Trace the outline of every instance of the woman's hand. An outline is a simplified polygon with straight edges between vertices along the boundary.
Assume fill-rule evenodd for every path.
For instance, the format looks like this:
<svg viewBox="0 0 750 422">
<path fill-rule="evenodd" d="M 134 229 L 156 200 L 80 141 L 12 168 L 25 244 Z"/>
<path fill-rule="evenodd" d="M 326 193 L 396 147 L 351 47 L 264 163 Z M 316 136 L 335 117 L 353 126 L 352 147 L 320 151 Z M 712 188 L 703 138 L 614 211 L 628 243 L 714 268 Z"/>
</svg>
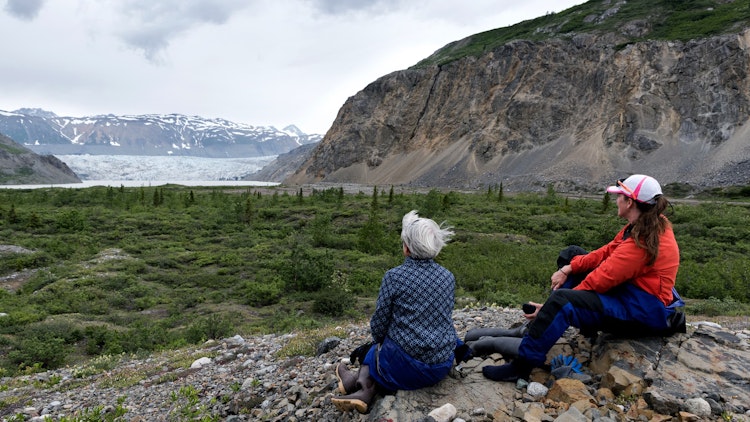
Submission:
<svg viewBox="0 0 750 422">
<path fill-rule="evenodd" d="M 542 306 L 543 305 L 538 303 L 532 302 L 527 302 L 532 305 L 536 308 L 534 312 L 530 314 L 524 314 L 524 316 L 527 320 L 531 320 L 535 319 L 539 312 Z"/>
<path fill-rule="evenodd" d="M 566 281 L 571 270 L 569 264 L 561 268 L 552 274 L 551 279 L 551 289 L 556 290 L 561 287 Z"/>
</svg>

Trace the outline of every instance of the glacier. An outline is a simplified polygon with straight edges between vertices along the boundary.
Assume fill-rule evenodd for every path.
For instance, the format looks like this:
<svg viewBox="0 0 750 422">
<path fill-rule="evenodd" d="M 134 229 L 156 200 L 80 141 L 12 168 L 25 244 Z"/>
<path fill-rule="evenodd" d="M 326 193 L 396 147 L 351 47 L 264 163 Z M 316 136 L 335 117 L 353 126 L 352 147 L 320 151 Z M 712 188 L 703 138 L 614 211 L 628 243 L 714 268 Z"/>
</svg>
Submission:
<svg viewBox="0 0 750 422">
<path fill-rule="evenodd" d="M 83 154 L 79 155 L 54 155 L 65 163 L 82 180 L 145 181 L 183 180 L 188 181 L 230 181 L 243 180 L 273 161 L 278 155 L 257 157 L 237 158 L 212 158 L 189 156 L 143 156 L 121 155 L 96 155 Z"/>
</svg>

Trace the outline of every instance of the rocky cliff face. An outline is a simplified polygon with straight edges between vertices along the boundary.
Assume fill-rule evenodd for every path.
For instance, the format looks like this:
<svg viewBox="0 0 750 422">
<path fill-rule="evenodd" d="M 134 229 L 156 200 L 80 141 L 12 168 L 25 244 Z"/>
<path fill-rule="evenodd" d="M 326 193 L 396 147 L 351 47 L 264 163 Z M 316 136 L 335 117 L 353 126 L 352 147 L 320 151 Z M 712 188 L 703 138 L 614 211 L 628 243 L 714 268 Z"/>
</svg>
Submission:
<svg viewBox="0 0 750 422">
<path fill-rule="evenodd" d="M 47 184 L 78 183 L 82 182 L 67 165 L 55 157 L 50 155 L 41 156 L 16 143 L 11 139 L 0 134 L 0 185 L 5 184 Z"/>
<path fill-rule="evenodd" d="M 264 167 L 259 171 L 242 178 L 245 180 L 275 182 L 282 182 L 288 175 L 293 174 L 298 167 L 308 158 L 316 144 L 307 144 L 296 148 L 286 153 L 278 155 L 274 161 Z"/>
<path fill-rule="evenodd" d="M 557 190 L 599 189 L 617 178 L 639 172 L 652 175 L 665 184 L 680 182 L 702 187 L 750 183 L 750 172 L 736 170 L 750 167 L 750 133 L 748 127 L 750 96 L 750 29 L 734 34 L 687 42 L 647 41 L 619 47 L 617 36 L 588 34 L 539 42 L 513 41 L 477 57 L 467 57 L 444 65 L 393 72 L 372 83 L 345 102 L 330 130 L 297 172 L 286 179 L 286 183 L 338 182 L 456 187 L 475 187 L 503 182 L 510 189 L 532 189 L 553 184 Z"/>
</svg>

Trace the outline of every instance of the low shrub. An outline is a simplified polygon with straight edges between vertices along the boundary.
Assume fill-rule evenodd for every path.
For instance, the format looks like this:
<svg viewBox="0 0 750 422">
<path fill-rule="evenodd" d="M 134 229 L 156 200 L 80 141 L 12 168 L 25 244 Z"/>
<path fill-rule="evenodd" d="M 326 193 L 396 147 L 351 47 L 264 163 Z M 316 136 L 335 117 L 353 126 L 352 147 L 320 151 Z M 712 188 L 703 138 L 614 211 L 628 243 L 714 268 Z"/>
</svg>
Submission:
<svg viewBox="0 0 750 422">
<path fill-rule="evenodd" d="M 234 334 L 233 329 L 234 326 L 229 318 L 221 315 L 212 314 L 205 317 L 199 318 L 188 327 L 185 332 L 185 339 L 190 343 L 195 344 L 203 342 L 210 339 L 219 339 L 228 337 Z"/>
<path fill-rule="evenodd" d="M 278 277 L 271 278 L 273 279 L 260 282 L 254 281 L 245 282 L 242 289 L 242 293 L 248 305 L 256 307 L 272 305 L 278 303 L 283 295 L 283 281 Z"/>
<path fill-rule="evenodd" d="M 318 345 L 327 338 L 332 337 L 344 337 L 347 335 L 346 331 L 340 328 L 320 328 L 299 332 L 292 336 L 289 340 L 276 354 L 279 357 L 308 356 L 313 356 L 316 354 Z"/>
<path fill-rule="evenodd" d="M 71 348 L 66 343 L 64 338 L 52 336 L 38 337 L 22 337 L 16 343 L 14 348 L 8 352 L 7 359 L 13 365 L 19 368 L 38 367 L 41 369 L 52 369 L 60 367 L 65 363 Z"/>
<path fill-rule="evenodd" d="M 339 288 L 335 288 L 331 287 L 320 291 L 316 293 L 313 303 L 313 311 L 320 314 L 333 317 L 339 317 L 343 315 L 345 311 L 351 308 L 352 302 L 352 295 L 344 290 Z"/>
</svg>

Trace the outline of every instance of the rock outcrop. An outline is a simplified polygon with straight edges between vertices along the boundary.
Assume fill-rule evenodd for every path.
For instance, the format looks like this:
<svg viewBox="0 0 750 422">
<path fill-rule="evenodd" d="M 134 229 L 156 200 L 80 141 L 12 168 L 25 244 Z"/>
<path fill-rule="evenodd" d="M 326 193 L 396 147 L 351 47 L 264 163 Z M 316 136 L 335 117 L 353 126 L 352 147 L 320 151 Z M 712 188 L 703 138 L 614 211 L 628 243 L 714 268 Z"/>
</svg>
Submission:
<svg viewBox="0 0 750 422">
<path fill-rule="evenodd" d="M 265 166 L 259 171 L 245 177 L 244 180 L 275 182 L 282 182 L 285 178 L 294 173 L 297 168 L 307 159 L 314 148 L 315 144 L 306 144 L 298 147 L 286 153 L 279 154 L 275 160 L 269 164 Z"/>
<path fill-rule="evenodd" d="M 501 362 L 499 356 L 476 357 L 454 368 L 450 376 L 431 388 L 377 397 L 368 414 L 340 413 L 329 400 L 338 393 L 334 367 L 356 347 L 370 339 L 367 322 L 340 327 L 349 335 L 329 338 L 317 346 L 317 356 L 293 356 L 281 352 L 295 341 L 295 334 L 234 337 L 208 342 L 200 346 L 138 358 L 123 356 L 102 356 L 90 363 L 41 373 L 0 380 L 0 420 L 56 420 L 63 416 L 92 420 L 109 420 L 119 413 L 121 420 L 140 421 L 185 420 L 266 421 L 457 421 L 600 421 L 750 421 L 750 359 L 748 319 L 739 328 L 722 327 L 716 324 L 693 322 L 686 333 L 667 338 L 615 339 L 601 335 L 592 343 L 571 328 L 547 356 L 572 355 L 582 363 L 582 373 L 557 379 L 544 369 L 534 370 L 529 384 L 494 382 L 483 377 L 481 367 Z M 460 336 L 476 326 L 509 326 L 522 320 L 520 309 L 485 307 L 454 310 L 454 323 Z"/>
<path fill-rule="evenodd" d="M 557 379 L 547 371 L 539 369 L 532 372 L 531 384 L 492 382 L 483 377 L 481 367 L 502 362 L 499 356 L 477 357 L 462 365 L 460 370 L 434 387 L 415 391 L 400 391 L 376 404 L 368 420 L 421 421 L 430 409 L 449 403 L 456 407 L 458 416 L 464 420 L 484 421 L 499 420 L 549 421 L 556 420 L 599 420 L 610 421 L 633 420 L 670 421 L 675 417 L 685 420 L 719 420 L 732 414 L 735 420 L 750 420 L 750 356 L 749 331 L 733 332 L 712 324 L 697 323 L 686 333 L 667 338 L 619 339 L 603 334 L 592 344 L 571 329 L 549 354 L 548 358 L 561 354 L 576 357 L 583 365 L 583 373 Z M 531 394 L 533 385 L 542 393 Z"/>
<path fill-rule="evenodd" d="M 16 143 L 11 139 L 0 134 L 0 185 L 7 184 L 47 184 L 78 183 L 82 182 L 73 171 L 64 163 L 52 155 L 39 155 L 28 149 Z"/>
<path fill-rule="evenodd" d="M 296 173 L 287 178 L 285 183 L 338 182 L 471 188 L 502 183 L 509 189 L 528 190 L 553 184 L 558 190 L 597 189 L 626 174 L 641 172 L 652 175 L 665 184 L 677 182 L 706 187 L 750 183 L 750 173 L 734 170 L 750 166 L 750 76 L 750 29 L 694 41 L 645 41 L 622 45 L 612 34 L 583 34 L 537 42 L 519 40 L 510 42 L 481 55 L 465 57 L 446 64 L 397 71 L 376 80 L 346 101 L 326 136 Z"/>
</svg>

